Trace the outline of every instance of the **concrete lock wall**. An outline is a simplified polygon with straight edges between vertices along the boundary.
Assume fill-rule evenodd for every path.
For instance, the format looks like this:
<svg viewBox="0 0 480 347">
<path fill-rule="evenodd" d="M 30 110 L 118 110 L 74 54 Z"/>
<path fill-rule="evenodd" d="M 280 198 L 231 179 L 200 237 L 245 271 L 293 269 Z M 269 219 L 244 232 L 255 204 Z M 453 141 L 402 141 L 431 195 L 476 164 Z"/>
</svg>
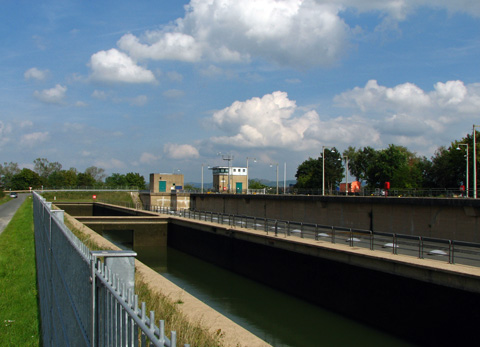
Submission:
<svg viewBox="0 0 480 347">
<path fill-rule="evenodd" d="M 398 269 L 405 265 L 400 263 L 393 264 L 377 259 L 326 248 L 299 244 L 286 239 L 266 236 L 262 233 L 250 233 L 200 222 L 196 223 L 172 218 L 169 227 L 168 245 L 235 272 L 357 320 L 362 321 L 422 345 L 446 344 L 453 343 L 461 344 L 475 337 L 475 325 L 480 317 L 478 294 L 393 274 L 388 271 L 376 270 L 366 267 L 378 262 L 379 268 L 386 268 Z M 410 265 L 410 271 L 415 272 L 419 267 Z M 428 276 L 427 271 L 421 277 L 429 278 L 433 271 Z M 437 332 L 448 331 L 448 337 Z"/>
<path fill-rule="evenodd" d="M 247 195 L 191 194 L 190 201 L 191 208 L 198 210 L 218 212 L 275 219 L 296 221 L 319 224 L 409 235 L 476 242 L 480 242 L 479 227 L 480 201 L 471 199 L 412 198 L 380 197 L 357 197 L 305 196 Z"/>
<path fill-rule="evenodd" d="M 177 210 L 188 209 L 190 206 L 190 193 L 180 193 L 176 192 L 172 193 L 153 193 L 143 193 L 139 194 L 142 205 L 148 209 L 151 207 L 156 207 L 169 208 L 173 210 Z"/>
</svg>

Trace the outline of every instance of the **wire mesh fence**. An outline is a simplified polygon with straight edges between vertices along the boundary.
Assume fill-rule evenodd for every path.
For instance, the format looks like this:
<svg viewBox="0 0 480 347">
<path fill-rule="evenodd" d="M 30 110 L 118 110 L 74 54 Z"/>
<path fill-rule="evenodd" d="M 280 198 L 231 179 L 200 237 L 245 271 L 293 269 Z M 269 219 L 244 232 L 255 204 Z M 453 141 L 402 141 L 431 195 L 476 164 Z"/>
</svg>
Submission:
<svg viewBox="0 0 480 347">
<path fill-rule="evenodd" d="M 139 307 L 138 296 L 134 294 L 134 287 L 128 277 L 135 271 L 133 258 L 136 254 L 131 251 L 91 251 L 63 224 L 64 212 L 60 210 L 52 210 L 51 204 L 34 191 L 34 224 L 38 290 L 43 345 L 50 346 L 176 346 L 176 333 L 171 331 L 169 339 L 165 334 L 163 320 L 159 320 L 157 326 L 153 310 L 148 313 L 144 302 Z M 112 268 L 122 270 L 115 273 Z"/>
</svg>

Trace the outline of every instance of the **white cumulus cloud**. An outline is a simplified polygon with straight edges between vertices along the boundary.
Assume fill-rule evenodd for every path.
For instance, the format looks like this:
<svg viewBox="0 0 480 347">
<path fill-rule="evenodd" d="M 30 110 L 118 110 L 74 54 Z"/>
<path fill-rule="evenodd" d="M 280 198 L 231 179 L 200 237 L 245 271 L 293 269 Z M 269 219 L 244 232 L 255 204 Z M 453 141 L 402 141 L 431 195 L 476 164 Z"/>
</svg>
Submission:
<svg viewBox="0 0 480 347">
<path fill-rule="evenodd" d="M 126 54 L 115 49 L 111 49 L 107 51 L 100 51 L 92 55 L 90 60 L 91 76 L 93 80 L 105 82 L 142 83 L 152 83 L 156 81 L 154 74 L 149 70 L 136 64 L 136 62 Z"/>
<path fill-rule="evenodd" d="M 197 158 L 199 157 L 199 153 L 197 149 L 191 145 L 185 144 L 173 144 L 169 143 L 164 145 L 164 152 L 169 158 L 176 159 L 186 159 Z"/>
<path fill-rule="evenodd" d="M 67 88 L 66 86 L 62 86 L 58 83 L 54 88 L 42 90 L 43 91 L 36 91 L 34 92 L 34 96 L 39 100 L 46 103 L 59 104 L 64 100 L 66 94 Z"/>
<path fill-rule="evenodd" d="M 160 156 L 155 155 L 151 153 L 145 152 L 141 154 L 140 159 L 140 163 L 145 164 L 152 164 L 153 162 L 157 162 L 160 158 Z"/>
<path fill-rule="evenodd" d="M 351 110 L 356 117 L 365 120 L 380 136 L 380 142 L 384 145 L 391 143 L 397 143 L 409 147 L 417 145 L 421 150 L 427 146 L 434 147 L 449 141 L 453 138 L 460 138 L 465 136 L 465 123 L 470 124 L 476 122 L 480 105 L 480 83 L 466 85 L 461 81 L 436 82 L 431 91 L 426 91 L 411 83 L 406 83 L 391 87 L 381 86 L 374 80 L 369 80 L 364 87 L 357 87 L 338 95 L 334 99 L 337 105 Z"/>
<path fill-rule="evenodd" d="M 20 142 L 23 146 L 32 147 L 37 145 L 46 141 L 50 138 L 50 136 L 48 132 L 36 132 L 32 133 L 21 135 Z"/>
<path fill-rule="evenodd" d="M 297 107 L 295 101 L 289 99 L 286 92 L 277 91 L 273 93 L 243 101 L 236 101 L 232 105 L 214 113 L 211 119 L 214 125 L 225 132 L 225 136 L 214 137 L 210 139 L 215 143 L 227 144 L 238 147 L 276 147 L 300 150 L 314 146 L 319 143 L 317 139 L 308 136 L 309 130 L 312 126 L 319 126 L 320 122 L 318 114 L 314 111 L 309 111 L 296 117 Z"/>
<path fill-rule="evenodd" d="M 24 74 L 24 78 L 28 80 L 29 79 L 40 80 L 45 80 L 47 77 L 49 73 L 49 70 L 40 70 L 35 67 L 28 69 Z"/>
<path fill-rule="evenodd" d="M 127 165 L 122 161 L 118 159 L 114 158 L 109 158 L 111 159 L 101 160 L 96 160 L 95 162 L 95 166 L 103 168 L 112 170 L 113 169 L 123 169 L 127 167 Z"/>
<path fill-rule="evenodd" d="M 341 5 L 320 3 L 313 0 L 274 0 L 252 1 L 222 0 L 192 0 L 186 7 L 186 17 L 177 19 L 173 24 L 157 31 L 150 31 L 139 37 L 132 34 L 126 34 L 117 43 L 119 48 L 127 52 L 135 59 L 174 60 L 193 62 L 204 60 L 236 62 L 247 61 L 254 57 L 284 65 L 306 66 L 329 65 L 337 61 L 342 55 L 348 43 L 349 28 L 339 16 Z"/>
</svg>

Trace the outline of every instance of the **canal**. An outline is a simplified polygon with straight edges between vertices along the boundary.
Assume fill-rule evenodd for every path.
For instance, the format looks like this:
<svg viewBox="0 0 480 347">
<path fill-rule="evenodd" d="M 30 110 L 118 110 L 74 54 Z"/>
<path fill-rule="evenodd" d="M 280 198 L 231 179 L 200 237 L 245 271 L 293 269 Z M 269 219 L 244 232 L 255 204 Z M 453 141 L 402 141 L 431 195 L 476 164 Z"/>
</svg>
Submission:
<svg viewBox="0 0 480 347">
<path fill-rule="evenodd" d="M 377 345 L 404 346 L 408 343 L 388 334 L 347 318 L 325 309 L 229 271 L 173 248 L 168 247 L 152 254 L 138 254 L 138 259 L 183 289 L 273 346 L 320 346 L 324 345 L 347 346 L 368 346 Z M 132 248 L 128 234 L 107 232 L 103 235 L 122 248 Z M 337 296 L 331 300 L 342 300 Z"/>
</svg>

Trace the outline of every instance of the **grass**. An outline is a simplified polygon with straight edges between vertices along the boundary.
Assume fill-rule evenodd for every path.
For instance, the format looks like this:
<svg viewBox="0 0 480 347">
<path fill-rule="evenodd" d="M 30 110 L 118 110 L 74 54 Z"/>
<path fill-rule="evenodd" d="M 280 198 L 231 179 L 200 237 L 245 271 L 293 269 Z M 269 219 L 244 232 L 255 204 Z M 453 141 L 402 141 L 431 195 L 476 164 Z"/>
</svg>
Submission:
<svg viewBox="0 0 480 347">
<path fill-rule="evenodd" d="M 133 204 L 133 201 L 130 192 L 100 191 L 56 191 L 54 192 L 42 192 L 41 194 L 47 201 L 78 202 L 94 202 L 93 195 L 97 196 L 96 197 L 95 201 L 108 202 L 115 202 L 121 204 Z"/>
<path fill-rule="evenodd" d="M 40 334 L 37 299 L 34 239 L 33 228 L 33 207 L 32 198 L 29 196 L 16 213 L 6 228 L 0 236 L 0 333 L 1 345 L 10 346 L 38 346 Z"/>
<path fill-rule="evenodd" d="M 147 309 L 155 312 L 155 317 L 161 317 L 165 322 L 165 330 L 168 336 L 170 331 L 177 331 L 177 345 L 182 346 L 187 343 L 192 346 L 211 347 L 218 347 L 223 346 L 222 341 L 223 332 L 220 329 L 213 334 L 207 331 L 200 323 L 193 323 L 187 320 L 185 316 L 177 307 L 183 303 L 181 300 L 174 301 L 166 295 L 154 295 L 149 289 L 144 280 L 141 276 L 136 275 L 135 284 L 135 291 L 138 296 L 140 301 L 145 301 Z"/>
</svg>

